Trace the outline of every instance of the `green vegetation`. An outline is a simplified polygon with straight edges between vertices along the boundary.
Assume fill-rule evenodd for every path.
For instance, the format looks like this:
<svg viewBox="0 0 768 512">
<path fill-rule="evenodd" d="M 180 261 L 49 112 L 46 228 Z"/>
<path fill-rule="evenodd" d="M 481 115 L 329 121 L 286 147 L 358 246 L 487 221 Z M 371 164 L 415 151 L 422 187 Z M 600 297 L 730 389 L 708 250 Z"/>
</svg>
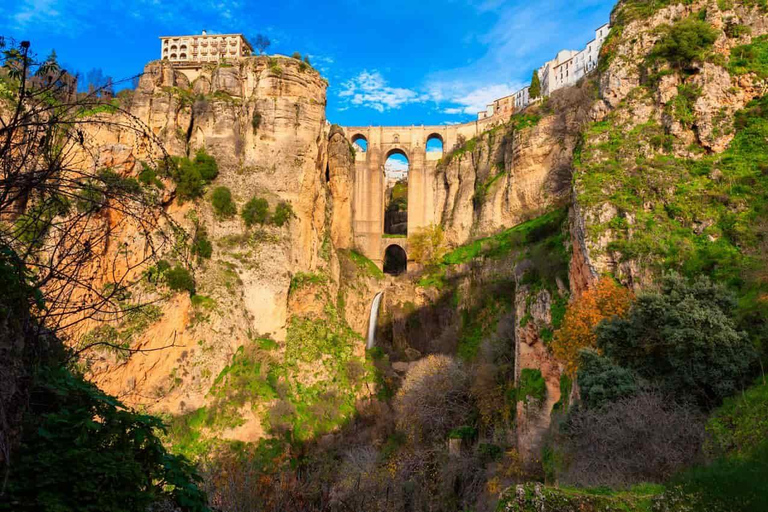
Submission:
<svg viewBox="0 0 768 512">
<path fill-rule="evenodd" d="M 496 331 L 499 319 L 512 310 L 514 293 L 514 281 L 498 280 L 490 285 L 488 292 L 479 298 L 479 303 L 467 309 L 461 309 L 461 319 L 457 343 L 457 356 L 461 359 L 467 361 L 475 360 L 483 340 L 491 338 Z"/>
<path fill-rule="evenodd" d="M 677 86 L 678 94 L 671 103 L 674 116 L 683 126 L 690 129 L 693 125 L 695 120 L 695 116 L 693 110 L 694 103 L 701 96 L 701 88 L 693 85 L 683 84 Z"/>
<path fill-rule="evenodd" d="M 138 180 L 142 185 L 149 186 L 153 186 L 159 189 L 164 189 L 165 187 L 158 177 L 157 171 L 146 163 L 142 161 L 141 163 L 142 167 L 142 171 L 138 174 Z"/>
<path fill-rule="evenodd" d="M 737 46 L 732 49 L 728 67 L 730 73 L 734 75 L 741 75 L 749 73 L 755 73 L 759 79 L 764 79 L 768 78 L 768 35 L 764 35 L 755 38 L 748 44 Z"/>
<path fill-rule="evenodd" d="M 200 259 L 211 259 L 213 248 L 212 242 L 208 239 L 207 230 L 203 227 L 198 227 L 192 242 L 191 251 L 192 255 L 196 256 Z"/>
<path fill-rule="evenodd" d="M 578 510 L 582 512 L 649 512 L 654 509 L 654 498 L 663 492 L 664 488 L 658 485 L 644 484 L 637 485 L 626 491 L 613 491 L 605 487 L 591 488 L 553 487 L 542 486 L 537 490 L 538 484 L 526 483 L 521 494 L 516 494 L 516 487 L 511 487 L 502 494 L 497 507 L 497 511 L 512 512 L 537 512 L 541 510 Z"/>
<path fill-rule="evenodd" d="M 717 38 L 718 32 L 709 24 L 694 17 L 690 17 L 679 21 L 668 27 L 649 55 L 650 61 L 665 60 L 674 68 L 681 69 L 687 69 L 692 63 L 703 61 Z"/>
<path fill-rule="evenodd" d="M 508 126 L 515 131 L 518 131 L 535 126 L 540 122 L 541 118 L 539 114 L 523 112 L 521 113 L 517 113 L 512 115 L 507 125 Z"/>
<path fill-rule="evenodd" d="M 538 70 L 534 69 L 532 73 L 531 83 L 529 89 L 529 97 L 533 99 L 540 97 L 541 93 L 541 86 L 539 77 Z"/>
<path fill-rule="evenodd" d="M 218 166 L 214 158 L 206 153 L 204 148 L 202 148 L 197 151 L 195 158 L 191 160 L 184 157 L 177 157 L 173 158 L 170 166 L 168 165 L 161 166 L 161 171 L 169 174 L 176 184 L 176 195 L 180 202 L 197 198 L 203 195 L 204 187 L 218 176 Z"/>
<path fill-rule="evenodd" d="M 739 390 L 756 359 L 756 353 L 745 333 L 737 331 L 732 319 L 735 302 L 723 286 L 713 284 L 707 277 L 700 277 L 691 283 L 679 275 L 667 275 L 662 281 L 659 293 L 643 293 L 632 305 L 626 318 L 615 317 L 599 325 L 597 329 L 597 346 L 612 360 L 675 395 L 694 399 L 703 406 L 715 405 Z"/>
<path fill-rule="evenodd" d="M 613 241 L 607 249 L 623 261 L 643 258 L 646 267 L 658 273 L 666 269 L 676 269 L 686 276 L 706 275 L 727 285 L 738 294 L 737 318 L 754 340 L 764 325 L 768 305 L 759 298 L 768 289 L 768 285 L 750 270 L 765 265 L 759 245 L 768 203 L 768 175 L 764 171 L 768 155 L 768 147 L 764 142 L 768 135 L 768 97 L 752 101 L 734 117 L 735 136 L 725 153 L 693 159 L 676 158 L 667 153 L 674 141 L 660 126 L 650 121 L 626 131 L 611 114 L 606 121 L 592 124 L 585 136 L 586 143 L 576 158 L 576 187 L 580 204 L 588 207 L 608 202 L 618 210 L 618 215 L 607 223 L 593 227 L 591 236 L 598 237 L 608 230 Z"/>
<path fill-rule="evenodd" d="M 216 216 L 223 219 L 233 217 L 237 212 L 237 208 L 232 198 L 232 195 L 230 189 L 222 186 L 214 188 L 211 198 L 211 203 Z"/>
<path fill-rule="evenodd" d="M 705 448 L 707 453 L 713 456 L 746 456 L 768 438 L 768 385 L 762 376 L 757 383 L 743 392 L 726 399 L 723 403 L 709 418 L 706 428 L 709 435 Z"/>
<path fill-rule="evenodd" d="M 24 427 L 24 443 L 15 461 L 0 509 L 20 511 L 145 512 L 150 505 L 167 498 L 187 511 L 207 511 L 206 497 L 197 487 L 200 478 L 186 459 L 168 453 L 154 432 L 165 430 L 162 422 L 154 417 L 133 412 L 92 384 L 62 368 L 48 367 L 37 374 L 32 409 L 26 416 Z"/>
<path fill-rule="evenodd" d="M 619 399 L 633 395 L 639 390 L 637 380 L 632 372 L 614 363 L 608 357 L 603 357 L 593 349 L 582 349 L 579 354 L 579 365 L 577 377 L 582 400 L 589 407 L 597 408 Z"/>
<path fill-rule="evenodd" d="M 254 197 L 246 203 L 242 210 L 241 215 L 246 224 L 247 227 L 251 227 L 254 224 L 265 224 L 269 218 L 269 205 L 266 199 Z"/>
<path fill-rule="evenodd" d="M 185 268 L 177 264 L 176 266 L 166 271 L 164 275 L 166 283 L 171 290 L 176 291 L 186 291 L 190 293 L 191 296 L 195 291 L 195 280 L 191 273 Z"/>
<path fill-rule="evenodd" d="M 160 307 L 151 304 L 138 306 L 120 302 L 124 310 L 118 325 L 101 324 L 82 336 L 79 342 L 80 347 L 92 346 L 116 354 L 120 360 L 127 358 L 131 342 L 151 325 L 162 318 L 162 312 Z"/>
<path fill-rule="evenodd" d="M 281 227 L 291 220 L 294 214 L 291 204 L 284 201 L 280 201 L 276 207 L 271 219 L 272 224 L 276 226 Z"/>
<path fill-rule="evenodd" d="M 289 294 L 308 286 L 317 285 L 326 283 L 328 279 L 326 275 L 312 273 L 298 272 L 292 277 L 289 289 Z"/>
<path fill-rule="evenodd" d="M 524 368 L 520 371 L 520 375 L 517 388 L 515 390 L 516 401 L 522 402 L 527 405 L 531 402 L 542 404 L 546 396 L 546 383 L 539 369 Z"/>
<path fill-rule="evenodd" d="M 385 276 L 381 269 L 372 261 L 360 253 L 354 250 L 344 251 L 344 252 L 355 265 L 366 274 L 379 280 L 383 279 Z"/>
</svg>

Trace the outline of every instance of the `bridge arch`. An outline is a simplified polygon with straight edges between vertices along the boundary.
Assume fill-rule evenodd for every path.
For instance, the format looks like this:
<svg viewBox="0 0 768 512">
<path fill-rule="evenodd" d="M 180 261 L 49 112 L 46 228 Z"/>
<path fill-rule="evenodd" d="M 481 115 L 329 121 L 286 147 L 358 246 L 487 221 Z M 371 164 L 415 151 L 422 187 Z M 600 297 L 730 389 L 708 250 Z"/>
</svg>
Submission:
<svg viewBox="0 0 768 512">
<path fill-rule="evenodd" d="M 384 217 L 383 234 L 401 237 L 407 236 L 408 214 L 408 190 L 410 163 L 407 153 L 403 149 L 395 148 L 388 151 L 385 156 L 384 167 L 385 180 L 384 185 L 385 198 L 384 203 Z"/>
<path fill-rule="evenodd" d="M 440 153 L 444 152 L 444 146 L 445 142 L 441 134 L 435 132 L 427 136 L 425 143 L 425 147 L 427 152 L 431 152 Z"/>
<path fill-rule="evenodd" d="M 407 255 L 405 249 L 399 244 L 394 243 L 387 246 L 384 252 L 383 262 L 383 269 L 384 273 L 392 275 L 398 275 L 407 272 Z"/>
<path fill-rule="evenodd" d="M 362 134 L 358 133 L 351 137 L 351 143 L 355 146 L 356 150 L 364 153 L 368 151 L 368 141 L 366 137 Z"/>
<path fill-rule="evenodd" d="M 411 159 L 409 153 L 409 152 L 404 149 L 399 147 L 395 147 L 387 151 L 385 155 L 384 160 L 385 161 L 394 155 L 399 155 L 405 157 L 409 164 Z"/>
</svg>

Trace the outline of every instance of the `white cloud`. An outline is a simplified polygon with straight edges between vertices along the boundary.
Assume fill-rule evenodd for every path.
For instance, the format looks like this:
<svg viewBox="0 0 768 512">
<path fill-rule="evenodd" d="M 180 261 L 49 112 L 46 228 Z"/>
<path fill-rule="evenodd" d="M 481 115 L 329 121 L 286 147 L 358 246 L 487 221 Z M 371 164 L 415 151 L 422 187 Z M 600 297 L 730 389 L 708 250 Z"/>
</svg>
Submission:
<svg viewBox="0 0 768 512">
<path fill-rule="evenodd" d="M 408 171 L 409 166 L 407 161 L 402 160 L 398 160 L 390 158 L 385 163 L 384 169 L 388 173 L 400 173 Z"/>
<path fill-rule="evenodd" d="M 432 95 L 440 101 L 458 106 L 444 108 L 442 112 L 449 115 L 468 114 L 474 115 L 483 110 L 495 100 L 513 93 L 522 87 L 521 83 L 514 82 L 485 85 L 480 85 L 460 81 L 432 84 Z"/>
<path fill-rule="evenodd" d="M 342 84 L 339 97 L 344 98 L 353 105 L 367 107 L 382 112 L 386 110 L 396 109 L 405 104 L 423 102 L 427 100 L 428 96 L 419 93 L 411 89 L 404 88 L 390 87 L 380 72 L 375 70 L 371 71 L 365 70 Z"/>
</svg>

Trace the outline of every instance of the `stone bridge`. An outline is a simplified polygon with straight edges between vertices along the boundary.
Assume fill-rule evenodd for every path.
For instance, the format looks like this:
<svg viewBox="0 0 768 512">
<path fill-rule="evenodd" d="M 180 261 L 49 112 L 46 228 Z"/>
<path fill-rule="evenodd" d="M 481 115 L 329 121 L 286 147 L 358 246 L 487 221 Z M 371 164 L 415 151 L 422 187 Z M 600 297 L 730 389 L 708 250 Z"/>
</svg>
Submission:
<svg viewBox="0 0 768 512">
<path fill-rule="evenodd" d="M 424 126 L 393 126 L 343 127 L 346 137 L 352 142 L 365 141 L 368 149 L 356 153 L 352 215 L 355 247 L 382 269 L 386 250 L 393 245 L 399 246 L 408 254 L 407 240 L 403 238 L 384 237 L 384 226 L 386 181 L 384 167 L 386 161 L 393 153 L 406 156 L 409 165 L 408 176 L 408 204 L 407 233 L 411 234 L 439 219 L 439 213 L 435 209 L 436 176 L 435 171 L 437 162 L 443 155 L 442 151 L 426 151 L 427 141 L 435 138 L 441 140 L 444 151 L 452 149 L 460 137 L 470 139 L 485 131 L 498 121 L 491 118 L 458 125 Z M 407 256 L 409 263 L 413 260 Z"/>
</svg>

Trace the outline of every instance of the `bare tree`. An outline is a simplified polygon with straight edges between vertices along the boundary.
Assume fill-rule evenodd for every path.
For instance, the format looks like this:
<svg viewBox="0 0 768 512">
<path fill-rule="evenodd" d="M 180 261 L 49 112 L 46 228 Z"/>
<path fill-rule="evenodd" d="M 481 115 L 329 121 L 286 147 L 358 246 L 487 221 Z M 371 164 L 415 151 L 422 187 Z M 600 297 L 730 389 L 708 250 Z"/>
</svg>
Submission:
<svg viewBox="0 0 768 512">
<path fill-rule="evenodd" d="M 120 131 L 126 141 L 133 136 L 133 147 L 149 165 L 173 165 L 160 143 L 145 124 L 120 107 L 111 107 L 111 115 L 92 115 L 100 105 L 101 88 L 79 98 L 75 93 L 76 83 L 54 60 L 37 61 L 28 43 L 3 40 L 1 61 L 4 83 L 11 88 L 10 99 L 5 98 L 0 106 L 0 244 L 18 255 L 20 270 L 26 273 L 30 285 L 42 293 L 30 306 L 41 326 L 54 331 L 68 328 L 86 319 L 112 319 L 126 313 L 120 301 L 147 261 L 155 256 L 159 247 L 171 241 L 160 224 L 177 228 L 162 212 L 156 193 L 139 186 L 136 180 L 104 164 L 103 148 L 93 134 L 98 130 Z M 117 235 L 127 228 L 134 229 L 144 238 L 142 254 L 128 255 L 114 247 Z"/>
<path fill-rule="evenodd" d="M 590 486 L 603 485 L 620 486 L 641 482 L 660 482 L 694 461 L 699 454 L 704 437 L 704 417 L 698 411 L 656 392 L 644 391 L 633 397 L 616 401 L 600 408 L 574 410 L 567 423 L 566 458 L 570 463 L 562 479 L 571 484 Z"/>
</svg>

